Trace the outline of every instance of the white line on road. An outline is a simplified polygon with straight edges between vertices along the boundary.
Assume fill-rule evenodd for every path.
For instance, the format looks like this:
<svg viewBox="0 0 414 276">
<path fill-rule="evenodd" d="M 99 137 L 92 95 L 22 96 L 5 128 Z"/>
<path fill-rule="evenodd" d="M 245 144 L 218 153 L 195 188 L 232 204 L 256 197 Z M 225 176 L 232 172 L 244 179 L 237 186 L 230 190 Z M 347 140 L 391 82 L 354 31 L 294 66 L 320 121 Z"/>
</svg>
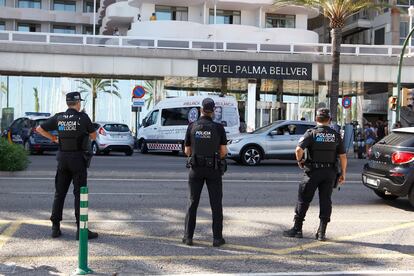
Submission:
<svg viewBox="0 0 414 276">
<path fill-rule="evenodd" d="M 170 193 L 136 193 L 132 192 L 126 193 L 115 193 L 117 192 L 111 193 L 103 193 L 97 192 L 99 193 L 88 193 L 91 195 L 102 195 L 119 196 L 123 195 L 128 196 L 133 196 L 146 195 L 144 196 L 151 195 L 165 195 Z M 8 194 L 21 195 L 54 195 L 54 193 L 52 192 L 0 192 L 0 195 Z"/>
<path fill-rule="evenodd" d="M 314 276 L 321 275 L 319 276 L 326 275 L 377 275 L 375 276 L 382 275 L 414 275 L 414 271 L 333 271 L 331 272 L 287 272 L 265 273 L 252 273 L 222 274 L 219 275 L 223 276 L 271 276 L 269 275 L 276 276 L 307 276 L 307 275 L 311 276 L 316 275 Z M 205 276 L 218 275 L 216 274 L 200 274 L 196 273 L 194 275 L 201 276 Z M 172 274 L 172 276 L 180 276 L 186 274 Z"/>
<path fill-rule="evenodd" d="M 189 179 L 145 179 L 141 178 L 133 179 L 126 179 L 118 178 L 120 179 L 112 178 L 89 178 L 88 181 L 109 181 L 132 182 L 187 182 Z M 257 179 L 259 180 L 253 179 L 223 179 L 223 182 L 236 183 L 248 183 L 246 184 L 253 183 L 298 183 L 302 179 L 292 180 L 263 180 Z M 54 178 L 50 177 L 0 177 L 0 180 L 54 180 Z M 361 183 L 361 180 L 347 180 L 346 183 Z"/>
</svg>

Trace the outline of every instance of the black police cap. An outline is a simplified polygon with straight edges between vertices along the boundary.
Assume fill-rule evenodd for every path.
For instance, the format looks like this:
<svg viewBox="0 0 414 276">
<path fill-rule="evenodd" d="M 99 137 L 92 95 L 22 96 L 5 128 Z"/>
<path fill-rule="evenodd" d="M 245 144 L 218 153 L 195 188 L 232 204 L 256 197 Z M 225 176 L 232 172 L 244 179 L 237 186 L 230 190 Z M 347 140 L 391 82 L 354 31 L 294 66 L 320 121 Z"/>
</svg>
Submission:
<svg viewBox="0 0 414 276">
<path fill-rule="evenodd" d="M 316 117 L 321 118 L 331 118 L 330 114 L 330 110 L 327 108 L 321 108 L 317 110 Z"/>
<path fill-rule="evenodd" d="M 81 94 L 78 92 L 70 92 L 66 94 L 66 101 L 69 102 L 84 101 L 81 97 Z"/>
<path fill-rule="evenodd" d="M 205 98 L 202 102 L 202 107 L 205 112 L 214 112 L 215 104 L 214 100 L 210 98 Z"/>
</svg>

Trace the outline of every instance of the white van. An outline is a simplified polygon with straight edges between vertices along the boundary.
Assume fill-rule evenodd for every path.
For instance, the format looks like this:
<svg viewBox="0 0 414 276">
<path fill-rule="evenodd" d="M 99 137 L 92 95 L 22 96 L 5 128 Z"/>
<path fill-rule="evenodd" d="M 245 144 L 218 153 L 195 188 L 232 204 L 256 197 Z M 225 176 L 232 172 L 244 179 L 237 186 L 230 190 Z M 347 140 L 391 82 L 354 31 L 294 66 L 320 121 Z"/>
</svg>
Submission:
<svg viewBox="0 0 414 276">
<path fill-rule="evenodd" d="M 191 96 L 189 97 L 171 98 L 160 101 L 154 108 L 143 120 L 138 132 L 138 147 L 142 153 L 146 153 L 150 150 L 169 151 L 177 152 L 182 151 L 186 132 L 189 123 L 196 121 L 200 115 L 200 109 L 203 99 L 208 97 L 214 99 L 216 107 L 213 121 L 222 123 L 226 131 L 228 138 L 238 134 L 240 125 L 238 107 L 236 99 L 230 96 L 218 97 L 220 96 Z"/>
</svg>

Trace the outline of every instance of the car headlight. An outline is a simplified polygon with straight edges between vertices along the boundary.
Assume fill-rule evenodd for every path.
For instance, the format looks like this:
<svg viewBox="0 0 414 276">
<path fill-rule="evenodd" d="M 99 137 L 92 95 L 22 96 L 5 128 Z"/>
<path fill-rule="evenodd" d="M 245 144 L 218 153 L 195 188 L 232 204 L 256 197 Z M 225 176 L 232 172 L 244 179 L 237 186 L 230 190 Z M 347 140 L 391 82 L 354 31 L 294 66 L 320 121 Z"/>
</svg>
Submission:
<svg viewBox="0 0 414 276">
<path fill-rule="evenodd" d="M 236 139 L 232 140 L 229 140 L 228 144 L 234 144 L 238 143 L 243 139 Z"/>
</svg>

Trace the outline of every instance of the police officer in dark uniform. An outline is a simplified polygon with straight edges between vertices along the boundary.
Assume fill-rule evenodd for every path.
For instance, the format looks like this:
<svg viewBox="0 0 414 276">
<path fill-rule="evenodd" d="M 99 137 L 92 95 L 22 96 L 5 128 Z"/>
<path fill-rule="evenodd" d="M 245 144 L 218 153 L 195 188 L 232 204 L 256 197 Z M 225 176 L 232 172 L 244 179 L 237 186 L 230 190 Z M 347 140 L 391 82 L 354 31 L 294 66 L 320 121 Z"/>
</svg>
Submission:
<svg viewBox="0 0 414 276">
<path fill-rule="evenodd" d="M 80 188 L 87 185 L 87 169 L 91 156 L 86 153 L 89 148 L 90 140 L 96 140 L 96 133 L 92 123 L 88 115 L 81 111 L 81 96 L 79 92 L 71 92 L 66 95 L 66 101 L 68 108 L 65 112 L 55 114 L 40 126 L 36 129 L 40 134 L 54 142 L 59 144 L 59 151 L 57 155 L 58 164 L 55 182 L 55 193 L 52 213 L 51 217 L 52 225 L 52 237 L 56 238 L 61 235 L 60 222 L 62 219 L 62 215 L 65 198 L 72 180 L 74 187 L 73 192 L 75 199 L 75 214 L 78 231 L 75 238 L 79 239 Z M 88 236 L 89 239 L 97 238 L 99 234 L 89 231 Z M 58 130 L 58 138 L 48 132 L 53 130 Z"/>
<path fill-rule="evenodd" d="M 222 235 L 223 222 L 222 199 L 222 171 L 223 160 L 227 154 L 227 140 L 225 131 L 223 125 L 218 123 L 213 122 L 213 118 L 215 103 L 211 98 L 207 98 L 202 101 L 201 118 L 188 126 L 185 141 L 185 152 L 189 159 L 189 165 L 191 168 L 189 174 L 189 188 L 190 192 L 189 205 L 185 221 L 185 231 L 183 243 L 190 246 L 193 244 L 193 236 L 196 224 L 196 215 L 203 186 L 205 181 L 208 189 L 213 220 L 212 228 L 213 232 L 213 246 L 218 247 L 226 243 Z"/>
<path fill-rule="evenodd" d="M 323 108 L 317 110 L 316 120 L 317 124 L 316 128 L 309 129 L 299 141 L 296 151 L 296 157 L 299 167 L 305 170 L 303 182 L 299 185 L 298 199 L 295 211 L 294 224 L 293 228 L 283 232 L 283 236 L 290 237 L 302 238 L 302 226 L 307 211 L 317 188 L 319 192 L 320 212 L 320 225 L 315 238 L 321 241 L 326 241 L 326 228 L 330 220 L 332 209 L 331 195 L 337 180 L 341 186 L 345 182 L 347 163 L 346 153 L 340 134 L 330 127 L 330 114 L 329 109 Z M 339 158 L 342 171 L 338 174 L 338 156 Z"/>
</svg>

